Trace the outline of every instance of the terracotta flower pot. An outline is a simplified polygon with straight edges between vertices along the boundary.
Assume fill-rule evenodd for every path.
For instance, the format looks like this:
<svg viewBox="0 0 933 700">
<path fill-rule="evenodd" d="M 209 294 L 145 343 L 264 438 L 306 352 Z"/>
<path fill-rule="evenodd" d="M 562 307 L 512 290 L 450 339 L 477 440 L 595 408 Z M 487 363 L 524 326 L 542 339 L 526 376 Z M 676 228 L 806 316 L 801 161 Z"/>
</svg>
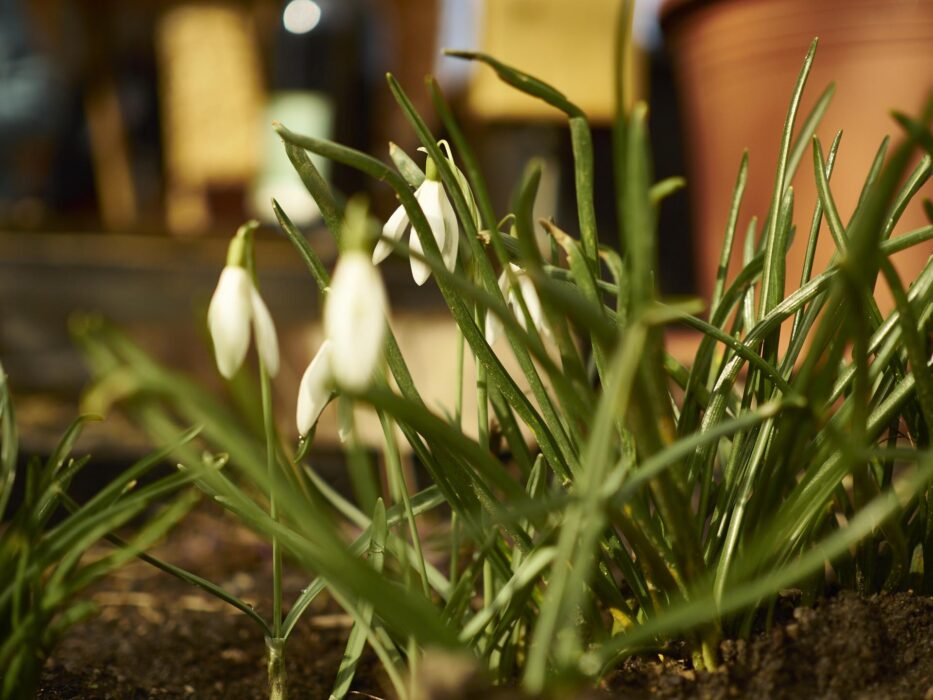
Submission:
<svg viewBox="0 0 933 700">
<path fill-rule="evenodd" d="M 715 276 L 733 188 L 742 152 L 747 147 L 750 153 L 749 176 L 738 225 L 738 236 L 743 235 L 751 215 L 766 216 L 771 195 L 782 127 L 794 85 L 809 44 L 817 36 L 820 42 L 798 117 L 798 128 L 826 85 L 835 80 L 836 94 L 817 132 L 826 151 L 837 129 L 844 129 L 831 186 L 843 220 L 848 221 L 878 145 L 887 133 L 897 140 L 903 133 L 889 115 L 892 108 L 916 115 L 933 87 L 933 0 L 675 0 L 666 3 L 661 17 L 672 53 L 683 107 L 700 292 L 708 299 Z M 798 283 L 812 212 L 817 199 L 810 151 L 806 153 L 795 178 L 795 221 L 798 232 L 788 259 L 788 285 Z M 925 263 L 933 245 L 905 252 L 892 258 L 906 281 L 912 280 Z M 894 235 L 927 224 L 919 203 L 933 194 L 929 181 L 902 219 Z M 816 261 L 817 271 L 826 264 L 835 249 L 824 224 Z M 877 289 L 882 307 L 892 307 L 884 282 Z M 741 239 L 737 238 L 732 270 L 740 259 Z"/>
</svg>

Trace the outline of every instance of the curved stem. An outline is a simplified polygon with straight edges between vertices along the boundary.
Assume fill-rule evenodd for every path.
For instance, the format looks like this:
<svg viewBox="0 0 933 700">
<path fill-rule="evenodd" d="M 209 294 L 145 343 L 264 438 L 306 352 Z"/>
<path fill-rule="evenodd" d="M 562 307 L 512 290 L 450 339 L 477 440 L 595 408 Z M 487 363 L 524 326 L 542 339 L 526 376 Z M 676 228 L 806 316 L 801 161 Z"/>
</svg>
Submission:
<svg viewBox="0 0 933 700">
<path fill-rule="evenodd" d="M 278 517 L 274 482 L 273 477 L 276 464 L 276 435 L 272 408 L 271 385 L 268 373 L 260 357 L 260 375 L 262 408 L 265 437 L 268 474 L 272 485 L 269 495 L 269 515 L 277 523 Z M 280 544 L 277 537 L 273 535 L 271 540 L 272 544 L 273 586 L 273 630 L 275 639 L 280 637 L 282 628 L 282 558 Z"/>
</svg>

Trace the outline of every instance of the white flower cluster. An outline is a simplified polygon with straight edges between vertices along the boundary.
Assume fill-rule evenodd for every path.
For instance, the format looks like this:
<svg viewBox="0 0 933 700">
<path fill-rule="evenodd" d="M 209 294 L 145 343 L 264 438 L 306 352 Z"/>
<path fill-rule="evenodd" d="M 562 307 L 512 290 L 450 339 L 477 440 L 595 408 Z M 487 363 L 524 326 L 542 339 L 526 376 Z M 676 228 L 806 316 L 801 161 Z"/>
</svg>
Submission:
<svg viewBox="0 0 933 700">
<path fill-rule="evenodd" d="M 304 372 L 299 387 L 295 422 L 300 435 L 306 436 L 337 389 L 359 392 L 367 387 L 382 357 L 386 333 L 387 297 L 382 280 L 375 267 L 389 255 L 393 248 L 390 241 L 401 240 L 411 221 L 401 205 L 383 226 L 383 239 L 378 242 L 371 257 L 355 247 L 344 252 L 338 260 L 324 304 L 324 341 Z M 222 272 L 208 310 L 208 324 L 219 372 L 226 378 L 231 379 L 243 364 L 253 332 L 262 366 L 269 376 L 275 376 L 279 368 L 279 349 L 274 322 L 246 266 L 252 228 L 245 233 L 238 233 L 231 244 L 227 264 Z M 426 218 L 447 269 L 453 273 L 457 262 L 459 231 L 457 218 L 433 164 L 429 158 L 425 179 L 413 193 Z M 526 316 L 521 310 L 519 294 L 524 301 L 531 322 L 543 332 L 547 331 L 539 298 L 531 280 L 521 267 L 510 264 L 516 285 L 510 285 L 506 270 L 499 278 L 499 287 L 522 328 L 526 328 Z M 489 312 L 486 317 L 485 337 L 491 345 L 502 332 L 502 321 Z M 421 286 L 430 276 L 431 270 L 422 260 L 412 257 L 410 263 L 415 282 Z M 423 250 L 419 237 L 412 231 L 409 244 L 412 251 L 420 255 Z"/>
<path fill-rule="evenodd" d="M 324 306 L 324 322 L 325 340 L 305 371 L 300 383 L 296 419 L 299 435 L 305 435 L 312 428 L 330 398 L 334 385 L 358 392 L 366 388 L 381 358 L 386 332 L 387 297 L 381 278 L 367 255 L 358 251 L 350 251 L 341 256 L 335 270 Z"/>
<path fill-rule="evenodd" d="M 296 418 L 299 433 L 304 436 L 313 427 L 336 387 L 361 392 L 369 383 L 381 358 L 386 332 L 387 296 L 381 279 L 368 255 L 352 249 L 341 256 L 336 266 L 324 305 L 324 322 L 325 340 L 303 374 L 299 388 Z M 279 367 L 279 350 L 275 328 L 270 314 L 246 268 L 237 261 L 227 264 L 222 272 L 208 309 L 208 324 L 219 372 L 226 378 L 232 378 L 242 365 L 249 345 L 251 325 L 262 365 L 270 376 L 275 376 Z"/>
</svg>

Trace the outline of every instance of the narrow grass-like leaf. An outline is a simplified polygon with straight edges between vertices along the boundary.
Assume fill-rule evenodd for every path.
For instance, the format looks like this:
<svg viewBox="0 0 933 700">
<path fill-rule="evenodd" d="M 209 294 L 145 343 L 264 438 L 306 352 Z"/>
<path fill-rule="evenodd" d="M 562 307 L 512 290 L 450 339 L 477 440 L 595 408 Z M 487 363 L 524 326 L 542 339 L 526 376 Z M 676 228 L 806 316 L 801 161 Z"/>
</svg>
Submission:
<svg viewBox="0 0 933 700">
<path fill-rule="evenodd" d="M 887 240 L 901 217 L 907 206 L 913 199 L 917 193 L 926 183 L 933 174 L 933 158 L 929 155 L 925 155 L 910 174 L 896 197 L 889 216 L 886 222 L 882 239 Z"/>
<path fill-rule="evenodd" d="M 666 199 L 687 186 L 687 182 L 685 178 L 678 176 L 665 178 L 651 186 L 650 193 L 650 198 L 653 205 L 658 206 Z"/>
<path fill-rule="evenodd" d="M 787 160 L 786 179 L 788 183 L 793 179 L 800 162 L 808 150 L 811 139 L 829 106 L 836 89 L 835 83 L 831 82 L 824 90 L 819 97 L 799 130 Z"/>
<path fill-rule="evenodd" d="M 527 402 L 515 394 L 513 381 L 499 364 L 471 316 L 463 306 L 441 286 L 441 290 L 465 338 L 479 361 L 483 362 L 490 376 L 504 393 L 509 401 L 532 428 L 546 450 L 553 441 L 560 450 L 560 461 L 556 461 L 557 454 L 548 455 L 556 469 L 565 469 L 569 473 L 576 461 L 576 456 L 559 418 L 558 413 L 537 372 L 532 363 L 525 345 L 516 341 L 512 333 L 507 333 L 512 349 L 540 407 L 542 421 L 533 415 L 533 409 L 519 405 Z M 454 173 L 439 147 L 436 140 L 394 77 L 389 74 L 387 78 L 390 89 L 429 155 L 433 158 L 465 232 L 483 287 L 494 295 L 501 295 L 491 266 L 479 244 L 475 225 Z M 418 233 L 429 258 L 432 245 L 436 247 L 425 225 Z M 536 424 L 544 423 L 549 431 L 543 436 Z M 418 216 L 408 211 L 417 230 Z M 493 239 L 495 244 L 497 228 L 492 227 Z"/>
<path fill-rule="evenodd" d="M 285 236 L 294 246 L 302 258 L 312 275 L 322 295 L 326 292 L 329 282 L 329 277 L 325 267 L 317 254 L 310 245 L 306 239 L 292 222 L 274 198 L 272 202 L 273 211 Z"/>
<path fill-rule="evenodd" d="M 523 683 L 530 692 L 540 692 L 545 686 L 548 673 L 548 658 L 556 652 L 559 663 L 566 664 L 579 650 L 579 639 L 572 616 L 575 612 L 592 570 L 597 535 L 605 528 L 606 516 L 600 509 L 601 491 L 610 463 L 611 442 L 616 422 L 626 414 L 635 377 L 647 337 L 646 327 L 637 325 L 630 329 L 628 342 L 618 350 L 612 361 L 605 392 L 595 415 L 594 426 L 581 462 L 586 468 L 578 477 L 577 483 L 581 496 L 580 504 L 569 509 L 561 526 L 555 560 L 548 578 L 548 586 L 533 635 Z"/>
<path fill-rule="evenodd" d="M 484 53 L 465 51 L 448 51 L 444 53 L 449 56 L 482 62 L 490 66 L 503 81 L 519 90 L 544 101 L 562 111 L 568 116 L 574 162 L 574 171 L 578 216 L 584 251 L 595 272 L 599 239 L 596 227 L 596 218 L 593 198 L 594 186 L 592 135 L 584 113 L 555 88 L 519 70 L 505 64 Z"/>
<path fill-rule="evenodd" d="M 881 258 L 881 268 L 896 303 L 904 342 L 916 382 L 917 397 L 927 429 L 928 436 L 933 429 L 933 378 L 926 370 L 929 353 L 928 333 L 922 338 L 916 316 L 906 294 L 899 276 L 893 266 L 886 258 Z M 928 306 L 931 299 L 928 294 L 924 306 Z"/>
<path fill-rule="evenodd" d="M 818 41 L 814 39 L 809 48 L 795 86 L 785 121 L 779 151 L 778 162 L 769 213 L 765 225 L 763 240 L 765 247 L 765 275 L 784 257 L 784 250 L 776 239 L 780 207 L 785 197 L 785 191 L 788 185 L 788 166 L 789 152 L 794 124 L 802 95 L 812 64 Z"/>
<path fill-rule="evenodd" d="M 391 159 L 399 172 L 408 184 L 415 189 L 419 187 L 423 182 L 425 178 L 424 172 L 406 152 L 395 143 L 389 142 L 389 154 Z"/>
<path fill-rule="evenodd" d="M 845 228 L 840 217 L 828 184 L 827 166 L 824 162 L 823 153 L 818 137 L 813 136 L 813 156 L 819 201 L 826 216 L 827 222 L 837 248 L 840 252 L 844 252 L 847 246 Z"/>
<path fill-rule="evenodd" d="M 334 198 L 329 186 L 315 166 L 313 162 L 304 150 L 286 142 L 284 146 L 288 157 L 308 191 L 316 202 L 324 220 L 325 224 L 335 238 L 339 246 L 341 238 L 342 214 L 341 208 Z"/>
<path fill-rule="evenodd" d="M 748 160 L 748 151 L 744 150 L 734 190 L 721 251 L 715 282 L 710 304 L 710 317 L 714 315 L 721 301 L 730 262 L 734 245 L 734 239 L 738 216 L 747 180 Z"/>
<path fill-rule="evenodd" d="M 499 614 L 506 610 L 517 595 L 521 593 L 529 586 L 537 582 L 538 578 L 545 568 L 550 565 L 556 553 L 554 547 L 544 547 L 535 550 L 524 560 L 510 580 L 500 588 L 498 593 L 490 605 L 486 606 L 470 619 L 460 632 L 460 641 L 468 641 L 479 635 L 488 624 Z"/>
<path fill-rule="evenodd" d="M 464 304 L 446 285 L 442 285 L 441 290 L 457 322 L 478 359 L 482 362 L 509 402 L 535 432 L 543 449 L 547 451 L 549 460 L 556 469 L 569 473 L 566 463 L 569 446 L 563 441 L 563 449 L 559 449 L 549 428 L 557 425 L 556 413 L 551 408 L 552 420 L 546 425 L 492 352 Z M 295 135 L 280 125 L 276 127 L 282 137 L 289 142 L 363 171 L 378 179 L 387 181 L 392 185 L 406 209 L 430 261 L 440 265 L 440 254 L 422 210 L 402 179 L 379 161 L 356 151 L 327 141 Z M 442 174 L 452 175 L 436 144 L 431 142 L 438 167 Z M 462 203 L 462 196 L 447 189 L 451 198 Z M 543 396 L 543 387 L 538 380 L 532 383 Z M 536 374 L 532 366 L 526 374 L 531 380 Z M 526 358 L 525 364 L 530 367 L 530 359 L 526 354 L 518 353 Z M 481 252 L 475 259 L 485 259 Z M 513 348 L 522 346 L 513 342 Z M 550 403 L 544 395 L 546 405 Z"/>
<path fill-rule="evenodd" d="M 696 596 L 688 602 L 675 606 L 630 632 L 610 640 L 592 654 L 581 659 L 581 668 L 597 674 L 603 672 L 623 654 L 636 651 L 655 637 L 677 631 L 694 628 L 718 617 L 754 604 L 782 589 L 791 586 L 817 570 L 822 570 L 826 561 L 831 561 L 842 554 L 912 500 L 933 479 L 933 459 L 928 451 L 923 457 L 920 467 L 898 481 L 894 488 L 880 495 L 858 513 L 845 528 L 838 529 L 794 562 L 744 583 L 730 586 L 730 594 L 718 603 L 711 593 Z"/>
<path fill-rule="evenodd" d="M 361 609 L 361 622 L 357 622 L 351 630 L 330 696 L 330 700 L 340 700 L 345 697 L 350 688 L 372 624 L 373 614 L 372 606 L 364 605 Z M 381 572 L 383 568 L 385 543 L 387 535 L 386 511 L 382 500 L 378 498 L 372 518 L 372 533 L 369 546 L 369 561 L 375 572 Z"/>
</svg>

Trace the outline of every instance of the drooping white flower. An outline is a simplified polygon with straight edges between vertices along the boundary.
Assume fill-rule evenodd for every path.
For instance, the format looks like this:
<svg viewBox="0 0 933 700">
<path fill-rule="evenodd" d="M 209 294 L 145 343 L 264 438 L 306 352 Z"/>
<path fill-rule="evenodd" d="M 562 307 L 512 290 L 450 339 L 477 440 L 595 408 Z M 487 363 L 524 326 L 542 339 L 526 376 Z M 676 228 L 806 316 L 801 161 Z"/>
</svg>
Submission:
<svg viewBox="0 0 933 700">
<path fill-rule="evenodd" d="M 324 308 L 324 329 L 326 338 L 331 342 L 331 369 L 338 385 L 354 391 L 360 391 L 366 388 L 381 358 L 386 334 L 387 296 L 380 276 L 367 254 L 352 249 L 341 256 L 335 269 Z"/>
<path fill-rule="evenodd" d="M 332 345 L 329 340 L 325 340 L 303 374 L 299 387 L 296 416 L 296 421 L 299 435 L 305 436 L 317 421 L 321 413 L 329 400 L 332 391 L 333 379 L 331 365 L 332 355 L 331 351 Z"/>
<path fill-rule="evenodd" d="M 248 271 L 243 266 L 227 264 L 222 272 L 208 309 L 208 324 L 215 351 L 215 356 L 219 371 L 227 379 L 231 379 L 243 363 L 249 344 L 250 328 L 256 337 L 257 351 L 268 374 L 275 377 L 279 366 L 279 354 L 276 330 L 268 309 L 255 287 Z"/>
<path fill-rule="evenodd" d="M 390 217 L 383 228 L 383 236 L 394 241 L 400 240 L 409 224 L 409 218 L 403 206 L 399 206 Z M 393 248 L 387 241 L 380 239 L 375 246 L 372 257 L 373 264 L 379 264 L 389 256 Z"/>
<path fill-rule="evenodd" d="M 457 219 L 443 186 L 439 181 L 427 179 L 414 194 L 425 216 L 447 269 L 452 272 L 455 268 L 459 241 L 459 235 Z M 430 277 L 430 268 L 422 261 L 412 257 L 410 261 L 413 278 L 418 285 L 422 285 Z M 413 230 L 410 241 L 411 250 L 423 253 L 421 240 Z"/>
<path fill-rule="evenodd" d="M 436 170 L 429 159 L 426 178 L 415 191 L 414 195 L 425 216 L 447 269 L 452 272 L 456 265 L 459 242 L 459 228 L 455 213 L 442 184 L 437 177 Z M 403 206 L 399 206 L 383 227 L 383 236 L 394 241 L 400 240 L 409 226 L 410 220 Z M 430 268 L 422 261 L 412 257 L 410 261 L 413 278 L 419 286 L 424 284 L 430 276 Z M 375 247 L 372 258 L 373 264 L 378 264 L 388 256 L 393 247 L 386 241 L 380 240 Z M 423 248 L 417 232 L 410 228 L 411 233 L 409 243 L 411 250 L 423 256 Z"/>
<path fill-rule="evenodd" d="M 530 318 L 535 328 L 543 334 L 548 335 L 549 331 L 543 312 L 539 297 L 532 281 L 528 276 L 525 270 L 515 264 L 509 263 L 510 267 L 515 276 L 517 288 L 510 286 L 509 276 L 504 269 L 497 281 L 501 292 L 521 327 L 527 330 L 527 320 L 519 299 L 519 293 L 524 301 Z M 502 332 L 503 325 L 500 319 L 493 313 L 487 311 L 485 325 L 485 337 L 488 344 L 492 345 Z"/>
</svg>

